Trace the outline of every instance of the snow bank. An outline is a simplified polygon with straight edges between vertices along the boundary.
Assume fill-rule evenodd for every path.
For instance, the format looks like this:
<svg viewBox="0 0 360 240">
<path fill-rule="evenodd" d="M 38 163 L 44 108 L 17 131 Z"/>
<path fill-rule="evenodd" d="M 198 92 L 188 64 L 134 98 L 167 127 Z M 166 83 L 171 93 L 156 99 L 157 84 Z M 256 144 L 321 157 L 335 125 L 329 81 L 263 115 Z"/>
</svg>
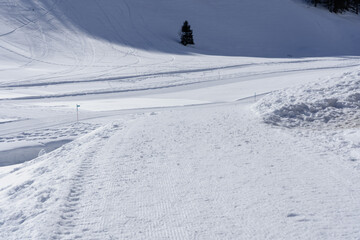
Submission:
<svg viewBox="0 0 360 240">
<path fill-rule="evenodd" d="M 343 127 L 347 128 L 359 126 L 360 122 L 360 73 L 347 73 L 340 78 L 332 79 L 316 84 L 305 85 L 294 89 L 288 89 L 274 92 L 265 97 L 258 102 L 255 107 L 262 116 L 265 122 L 271 124 L 290 128 L 295 127 Z"/>
<path fill-rule="evenodd" d="M 65 145 L 50 153 L 40 156 L 34 160 L 23 163 L 10 168 L 0 168 L 0 239 L 52 239 L 51 235 L 55 224 L 53 220 L 59 218 L 57 211 L 69 203 L 67 202 L 69 185 L 77 180 L 74 176 L 81 167 L 86 164 L 78 157 L 85 152 L 81 151 L 89 152 L 86 158 L 91 159 L 91 154 L 98 147 L 104 146 L 101 142 L 112 129 L 112 125 L 106 128 L 100 128 L 91 133 Z M 77 176 L 82 175 L 79 172 Z M 69 214 L 71 210 L 67 209 Z"/>
</svg>

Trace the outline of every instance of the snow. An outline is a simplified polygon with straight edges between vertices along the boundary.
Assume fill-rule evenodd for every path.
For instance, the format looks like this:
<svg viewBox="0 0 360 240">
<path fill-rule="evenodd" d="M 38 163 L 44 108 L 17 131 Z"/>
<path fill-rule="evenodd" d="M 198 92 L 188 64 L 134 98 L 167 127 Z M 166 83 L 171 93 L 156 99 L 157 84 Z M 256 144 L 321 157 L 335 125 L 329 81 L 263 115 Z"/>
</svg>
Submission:
<svg viewBox="0 0 360 240">
<path fill-rule="evenodd" d="M 31 0 L 0 0 L 0 239 L 358 239 L 360 235 L 359 176 L 360 165 L 359 90 L 360 16 L 349 13 L 338 15 L 310 6 L 299 0 L 256 1 L 174 0 L 167 1 Z M 186 47 L 179 44 L 178 31 L 186 19 L 194 31 L 195 46 Z M 76 108 L 80 104 L 78 123 Z"/>
<path fill-rule="evenodd" d="M 0 118 L 0 124 L 2 124 L 10 122 L 16 121 L 19 119 L 15 118 Z"/>
<path fill-rule="evenodd" d="M 164 99 L 142 98 L 122 98 L 120 99 L 111 99 L 91 100 L 87 100 L 79 102 L 80 110 L 93 111 L 109 111 L 129 109 L 148 108 L 176 106 L 192 105 L 203 104 L 207 103 L 207 102 L 195 100 L 187 99 Z M 42 106 L 51 107 L 55 107 L 74 108 L 73 103 L 71 102 L 57 102 L 55 103 L 39 103 L 38 105 Z"/>
<path fill-rule="evenodd" d="M 360 169 L 359 160 L 360 160 L 359 149 L 360 100 L 359 96 L 360 90 L 360 73 L 356 71 L 344 73 L 341 77 L 332 78 L 328 80 L 289 89 L 276 91 L 269 94 L 258 102 L 253 108 L 261 117 L 266 123 L 280 127 L 290 128 L 294 131 L 302 135 L 309 136 L 316 139 L 317 145 L 321 145 L 329 151 L 335 151 L 342 154 L 342 159 L 353 162 L 355 168 Z"/>
<path fill-rule="evenodd" d="M 360 73 L 357 72 L 345 73 L 341 78 L 333 78 L 324 82 L 320 82 L 310 85 L 305 85 L 300 87 L 274 92 L 270 94 L 259 102 L 257 107 L 264 116 L 265 122 L 280 126 L 291 127 L 309 127 L 322 128 L 327 127 L 350 128 L 359 126 L 360 112 Z"/>
<path fill-rule="evenodd" d="M 356 239 L 359 233 L 359 216 L 360 210 L 357 200 L 360 192 L 358 187 L 359 175 L 350 167 L 338 163 L 338 155 L 334 152 L 321 151 L 321 147 L 314 147 L 312 139 L 301 138 L 260 123 L 258 118 L 251 113 L 247 104 L 231 104 L 227 106 L 165 111 L 155 114 L 137 114 L 128 119 L 119 120 L 71 143 L 51 153 L 19 167 L 12 173 L 2 177 L 1 205 L 2 213 L 2 238 L 64 239 L 87 238 L 109 239 L 113 238 L 150 239 L 179 239 L 238 238 L 293 238 L 297 239 L 310 238 L 324 239 L 337 238 Z M 23 199 L 27 199 L 26 206 L 21 206 Z M 23 176 L 17 180 L 11 179 L 16 176 Z"/>
</svg>

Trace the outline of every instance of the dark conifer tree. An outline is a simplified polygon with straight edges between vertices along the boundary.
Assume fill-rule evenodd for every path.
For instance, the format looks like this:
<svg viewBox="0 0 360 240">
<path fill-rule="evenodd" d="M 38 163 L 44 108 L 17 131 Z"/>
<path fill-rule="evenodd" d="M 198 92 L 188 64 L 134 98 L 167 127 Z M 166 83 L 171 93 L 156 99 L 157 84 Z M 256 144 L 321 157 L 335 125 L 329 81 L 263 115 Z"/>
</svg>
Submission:
<svg viewBox="0 0 360 240">
<path fill-rule="evenodd" d="M 360 0 L 310 0 L 311 3 L 316 7 L 317 5 L 321 5 L 327 8 L 330 12 L 339 13 L 346 11 L 351 11 L 357 14 L 359 14 L 359 10 Z"/>
<path fill-rule="evenodd" d="M 351 7 L 353 8 L 355 13 L 358 14 L 359 14 L 359 9 L 360 1 L 358 0 L 352 0 L 350 4 L 353 5 Z"/>
<path fill-rule="evenodd" d="M 319 0 L 312 0 L 312 4 L 313 3 L 316 8 L 317 6 L 317 5 L 319 2 Z"/>
<path fill-rule="evenodd" d="M 189 44 L 193 45 L 194 44 L 193 35 L 193 31 L 192 31 L 190 26 L 187 21 L 185 21 L 182 27 L 181 32 L 181 43 L 185 46 Z"/>
<path fill-rule="evenodd" d="M 346 10 L 346 5 L 345 0 L 334 0 L 333 3 L 332 10 L 335 14 L 336 13 L 342 12 Z"/>
</svg>

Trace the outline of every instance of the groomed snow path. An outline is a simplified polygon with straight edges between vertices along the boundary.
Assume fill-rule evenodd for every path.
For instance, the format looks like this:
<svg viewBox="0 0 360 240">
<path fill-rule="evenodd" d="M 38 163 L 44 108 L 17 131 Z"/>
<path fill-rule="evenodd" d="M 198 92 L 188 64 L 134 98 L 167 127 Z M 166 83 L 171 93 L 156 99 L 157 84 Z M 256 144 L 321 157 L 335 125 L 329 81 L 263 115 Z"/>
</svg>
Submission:
<svg viewBox="0 0 360 240">
<path fill-rule="evenodd" d="M 114 239 L 358 239 L 360 232 L 359 176 L 355 169 L 347 168 L 334 153 L 326 153 L 309 139 L 292 136 L 290 132 L 274 128 L 260 122 L 247 105 L 235 104 L 228 106 L 169 111 L 155 114 L 143 114 L 130 120 L 114 123 L 70 144 L 42 159 L 23 167 L 16 172 L 31 172 L 26 183 L 0 193 L 2 198 L 19 198 L 46 191 L 40 187 L 60 187 L 51 191 L 45 200 L 38 201 L 37 209 L 30 207 L 31 214 L 22 209 L 19 227 L 22 231 L 15 227 L 19 220 L 14 219 L 15 214 L 4 213 L 13 217 L 0 224 L 0 236 L 8 239 Z M 42 209 L 41 204 L 52 204 L 59 207 Z M 54 175 L 44 184 L 39 184 L 46 179 L 46 174 Z M 16 234 L 23 234 L 28 226 L 29 230 L 27 237 Z M 68 181 L 61 177 L 66 172 L 69 176 Z M 58 166 L 66 163 L 64 172 Z M 17 207 L 7 206 L 8 211 Z"/>
</svg>

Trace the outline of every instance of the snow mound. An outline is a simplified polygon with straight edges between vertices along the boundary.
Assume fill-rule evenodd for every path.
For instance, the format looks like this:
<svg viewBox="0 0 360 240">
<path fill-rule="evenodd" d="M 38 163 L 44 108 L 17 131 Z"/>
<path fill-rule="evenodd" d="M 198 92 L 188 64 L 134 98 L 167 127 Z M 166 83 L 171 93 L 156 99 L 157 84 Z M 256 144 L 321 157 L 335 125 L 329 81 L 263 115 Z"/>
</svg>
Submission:
<svg viewBox="0 0 360 240">
<path fill-rule="evenodd" d="M 256 104 L 255 108 L 262 116 L 265 122 L 271 124 L 290 128 L 297 127 L 335 127 L 346 128 L 359 126 L 360 122 L 360 73 L 351 74 L 347 73 L 340 78 L 332 79 L 316 84 L 306 85 L 293 89 L 280 90 L 272 93 L 262 99 Z"/>
</svg>

